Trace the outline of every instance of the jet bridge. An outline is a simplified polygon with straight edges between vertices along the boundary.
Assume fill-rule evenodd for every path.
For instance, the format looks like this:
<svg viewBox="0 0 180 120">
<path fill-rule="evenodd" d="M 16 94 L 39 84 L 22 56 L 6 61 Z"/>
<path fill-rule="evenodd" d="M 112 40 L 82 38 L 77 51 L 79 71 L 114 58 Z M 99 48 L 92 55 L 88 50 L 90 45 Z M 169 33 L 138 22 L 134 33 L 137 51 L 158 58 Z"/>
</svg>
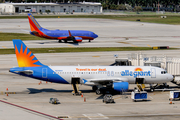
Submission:
<svg viewBox="0 0 180 120">
<path fill-rule="evenodd" d="M 115 63 L 114 63 L 109 66 L 132 66 L 131 60 L 130 62 L 128 59 L 115 59 Z"/>
</svg>

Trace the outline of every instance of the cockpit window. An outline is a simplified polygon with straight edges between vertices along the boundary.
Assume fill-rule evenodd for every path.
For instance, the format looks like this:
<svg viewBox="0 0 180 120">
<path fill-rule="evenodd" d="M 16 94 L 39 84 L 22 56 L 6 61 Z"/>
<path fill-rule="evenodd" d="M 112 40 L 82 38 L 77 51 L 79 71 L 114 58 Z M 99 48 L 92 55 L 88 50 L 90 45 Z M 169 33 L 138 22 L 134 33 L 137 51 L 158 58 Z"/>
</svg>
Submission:
<svg viewBox="0 0 180 120">
<path fill-rule="evenodd" d="M 166 71 L 161 71 L 161 74 L 166 74 L 168 72 Z"/>
</svg>

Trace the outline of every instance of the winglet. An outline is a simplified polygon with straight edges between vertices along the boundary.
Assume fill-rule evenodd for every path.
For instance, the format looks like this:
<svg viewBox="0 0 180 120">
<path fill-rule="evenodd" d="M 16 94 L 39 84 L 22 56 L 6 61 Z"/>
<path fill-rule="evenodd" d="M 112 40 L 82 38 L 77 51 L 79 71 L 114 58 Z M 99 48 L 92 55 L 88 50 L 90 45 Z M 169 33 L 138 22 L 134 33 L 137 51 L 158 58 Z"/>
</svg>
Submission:
<svg viewBox="0 0 180 120">
<path fill-rule="evenodd" d="M 38 67 L 43 66 L 43 64 L 39 62 L 39 61 L 34 55 L 22 41 L 18 39 L 14 39 L 11 41 L 13 41 L 15 53 L 16 53 L 17 60 L 19 67 Z"/>
<path fill-rule="evenodd" d="M 26 14 L 28 15 L 29 22 L 31 31 L 38 31 L 42 29 L 42 28 L 36 20 L 31 13 Z"/>
</svg>

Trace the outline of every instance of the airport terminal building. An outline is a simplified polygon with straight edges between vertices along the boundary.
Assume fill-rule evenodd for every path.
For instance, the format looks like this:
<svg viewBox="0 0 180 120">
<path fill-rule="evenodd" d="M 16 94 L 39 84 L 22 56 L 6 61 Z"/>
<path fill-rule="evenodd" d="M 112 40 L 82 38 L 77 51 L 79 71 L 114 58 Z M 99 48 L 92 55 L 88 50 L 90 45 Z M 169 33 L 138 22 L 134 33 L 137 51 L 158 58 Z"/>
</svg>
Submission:
<svg viewBox="0 0 180 120">
<path fill-rule="evenodd" d="M 102 7 L 101 3 L 83 2 L 80 2 L 76 3 L 1 3 L 0 6 L 0 13 L 3 14 L 8 14 L 25 13 L 30 12 L 34 13 L 45 14 L 52 14 L 71 13 L 102 13 Z"/>
</svg>

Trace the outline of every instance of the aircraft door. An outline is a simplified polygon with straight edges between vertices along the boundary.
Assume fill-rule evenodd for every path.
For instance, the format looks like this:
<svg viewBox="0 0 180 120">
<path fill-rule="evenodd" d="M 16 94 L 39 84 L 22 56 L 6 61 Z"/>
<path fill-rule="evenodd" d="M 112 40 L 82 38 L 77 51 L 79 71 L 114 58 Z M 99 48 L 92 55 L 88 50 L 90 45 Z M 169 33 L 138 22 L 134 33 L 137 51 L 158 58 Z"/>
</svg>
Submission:
<svg viewBox="0 0 180 120">
<path fill-rule="evenodd" d="M 43 68 L 42 71 L 42 78 L 47 78 L 47 68 Z"/>
<path fill-rule="evenodd" d="M 111 71 L 111 76 L 114 76 L 114 71 Z"/>
<path fill-rule="evenodd" d="M 80 78 L 78 77 L 72 77 L 71 80 L 71 84 L 80 84 Z"/>
<path fill-rule="evenodd" d="M 135 80 L 135 84 L 144 84 L 144 78 L 136 78 Z"/>
<path fill-rule="evenodd" d="M 155 68 L 151 68 L 151 78 L 156 78 L 156 69 Z"/>
<path fill-rule="evenodd" d="M 110 71 L 107 71 L 107 76 L 110 76 Z"/>
</svg>

